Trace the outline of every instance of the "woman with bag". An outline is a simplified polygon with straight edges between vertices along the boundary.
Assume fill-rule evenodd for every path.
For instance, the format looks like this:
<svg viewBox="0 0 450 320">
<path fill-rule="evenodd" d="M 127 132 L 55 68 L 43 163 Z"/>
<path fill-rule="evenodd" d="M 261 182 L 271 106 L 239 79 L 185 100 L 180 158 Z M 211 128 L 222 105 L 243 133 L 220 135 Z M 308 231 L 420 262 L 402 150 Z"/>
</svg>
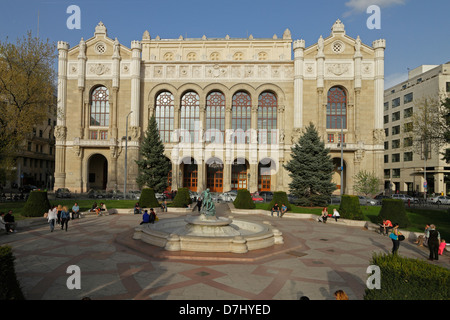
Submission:
<svg viewBox="0 0 450 320">
<path fill-rule="evenodd" d="M 390 237 L 393 243 L 392 254 L 397 254 L 400 244 L 400 241 L 404 240 L 405 238 L 398 229 L 399 226 L 398 223 L 394 223 L 393 226 L 393 228 L 389 237 Z"/>
<path fill-rule="evenodd" d="M 67 207 L 65 205 L 62 209 L 61 214 L 61 229 L 63 230 L 65 224 L 65 229 L 67 233 L 68 226 L 68 223 L 70 219 L 70 214 Z"/>
</svg>

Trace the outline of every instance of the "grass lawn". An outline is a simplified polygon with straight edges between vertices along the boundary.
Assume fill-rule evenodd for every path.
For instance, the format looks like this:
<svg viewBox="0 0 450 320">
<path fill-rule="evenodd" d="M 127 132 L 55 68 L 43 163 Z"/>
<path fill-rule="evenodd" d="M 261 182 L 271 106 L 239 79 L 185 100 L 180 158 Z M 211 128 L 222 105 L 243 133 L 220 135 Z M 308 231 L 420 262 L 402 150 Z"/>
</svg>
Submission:
<svg viewBox="0 0 450 320">
<path fill-rule="evenodd" d="M 442 238 L 450 242 L 450 214 L 445 210 L 421 209 L 410 208 L 406 211 L 411 224 L 407 229 L 408 231 L 419 232 L 423 232 L 426 224 L 435 224 Z M 135 204 L 139 200 L 122 200 L 100 199 L 87 199 L 83 200 L 71 199 L 51 199 L 49 203 L 57 205 L 60 204 L 71 209 L 76 201 L 80 207 L 80 211 L 86 211 L 90 209 L 95 200 L 97 203 L 104 202 L 107 208 L 133 208 Z M 0 211 L 5 213 L 12 209 L 16 220 L 19 220 L 27 218 L 22 215 L 22 211 L 26 201 L 20 201 L 18 202 L 10 202 L 0 203 Z M 362 206 L 361 208 L 365 216 L 365 220 L 370 222 L 377 223 L 377 219 L 381 206 Z M 322 207 L 300 207 L 292 205 L 293 208 L 291 213 L 304 214 L 310 214 L 321 215 Z M 260 209 L 267 210 L 267 203 L 256 203 L 256 209 Z M 339 205 L 329 205 L 327 211 L 332 212 L 333 208 L 339 208 Z"/>
<path fill-rule="evenodd" d="M 86 199 L 82 200 L 72 199 L 49 199 L 51 205 L 59 205 L 66 206 L 70 210 L 73 206 L 76 201 L 80 208 L 81 212 L 89 210 L 92 206 L 95 201 L 97 204 L 104 203 L 108 209 L 111 208 L 121 209 L 126 208 L 134 208 L 134 206 L 138 200 L 122 200 L 100 199 Z M 28 218 L 22 215 L 23 211 L 26 201 L 20 201 L 18 202 L 10 202 L 0 203 L 0 211 L 5 213 L 9 211 L 9 210 L 13 210 L 13 213 L 16 221 L 17 220 L 25 219 Z"/>
<path fill-rule="evenodd" d="M 450 243 L 450 214 L 445 210 L 421 209 L 409 208 L 406 212 L 411 225 L 407 229 L 408 231 L 417 232 L 423 232 L 426 225 L 429 224 L 435 224 L 443 239 L 447 239 L 445 240 Z M 378 216 L 381 206 L 360 206 L 365 216 L 365 221 L 369 221 L 374 223 L 378 222 Z M 291 213 L 306 214 L 314 214 L 319 216 L 321 214 L 322 208 L 318 207 L 313 208 L 307 207 L 300 207 L 292 205 L 293 208 Z M 256 209 L 260 209 L 267 210 L 267 204 L 263 203 L 256 203 Z M 339 208 L 339 205 L 330 205 L 327 207 L 329 212 L 332 212 L 333 208 Z"/>
</svg>

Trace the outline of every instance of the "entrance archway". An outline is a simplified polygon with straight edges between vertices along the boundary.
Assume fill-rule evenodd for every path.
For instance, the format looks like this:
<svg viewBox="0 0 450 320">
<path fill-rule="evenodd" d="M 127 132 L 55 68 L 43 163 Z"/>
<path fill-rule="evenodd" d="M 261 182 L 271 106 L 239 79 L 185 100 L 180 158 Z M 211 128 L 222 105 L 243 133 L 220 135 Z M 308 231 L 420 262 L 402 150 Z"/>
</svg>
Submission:
<svg viewBox="0 0 450 320">
<path fill-rule="evenodd" d="M 95 154 L 90 157 L 88 164 L 88 189 L 106 190 L 107 186 L 108 178 L 108 162 L 105 156 L 99 154 Z"/>
<path fill-rule="evenodd" d="M 247 172 L 249 168 L 249 164 L 247 160 L 244 158 L 236 158 L 232 165 L 231 187 L 232 190 L 247 189 L 248 189 L 248 176 Z"/>
<path fill-rule="evenodd" d="M 276 168 L 275 163 L 272 159 L 268 158 L 264 158 L 259 162 L 258 167 L 258 191 L 271 191 L 271 178 L 276 172 Z"/>
<path fill-rule="evenodd" d="M 207 188 L 209 188 L 211 192 L 223 192 L 223 162 L 218 158 L 214 157 L 209 159 L 206 163 L 207 167 Z"/>
<path fill-rule="evenodd" d="M 197 163 L 194 158 L 190 157 L 192 158 L 185 158 L 183 159 L 181 164 L 183 175 L 183 186 L 184 188 L 188 188 L 190 191 L 197 192 L 198 180 L 198 167 Z"/>
<path fill-rule="evenodd" d="M 339 158 L 333 158 L 334 172 L 333 170 L 332 182 L 336 184 L 337 190 L 333 193 L 337 194 L 341 194 L 340 193 L 341 188 L 343 188 L 343 193 L 345 193 L 346 189 L 346 174 L 347 170 L 345 160 L 343 163 L 344 170 L 343 171 L 343 186 L 341 186 L 341 173 L 342 175 L 341 166 L 341 159 Z"/>
</svg>

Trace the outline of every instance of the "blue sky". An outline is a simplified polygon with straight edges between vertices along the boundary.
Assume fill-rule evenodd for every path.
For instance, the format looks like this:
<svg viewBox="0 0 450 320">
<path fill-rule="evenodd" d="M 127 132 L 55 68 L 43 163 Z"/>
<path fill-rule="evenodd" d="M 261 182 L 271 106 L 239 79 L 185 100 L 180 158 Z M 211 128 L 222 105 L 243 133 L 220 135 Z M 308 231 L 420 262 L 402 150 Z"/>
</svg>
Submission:
<svg viewBox="0 0 450 320">
<path fill-rule="evenodd" d="M 109 38 L 117 37 L 121 43 L 129 47 L 132 40 L 140 40 L 144 31 L 148 30 L 153 38 L 158 35 L 162 38 L 177 38 L 181 35 L 185 37 L 199 38 L 205 35 L 210 38 L 221 38 L 227 35 L 233 38 L 245 38 L 250 34 L 257 38 L 269 38 L 276 34 L 281 37 L 285 29 L 289 27 L 293 39 L 304 39 L 307 46 L 314 44 L 320 36 L 327 37 L 334 22 L 339 18 L 345 25 L 347 35 L 355 38 L 359 35 L 364 44 L 372 45 L 372 41 L 382 38 L 386 39 L 387 45 L 385 61 L 385 72 L 386 88 L 406 79 L 408 70 L 424 64 L 440 64 L 450 61 L 450 21 L 447 16 L 450 11 L 450 0 L 312 0 L 308 1 L 298 0 L 182 0 L 128 0 L 0 0 L 0 39 L 14 41 L 31 30 L 36 36 L 39 16 L 39 36 L 56 42 L 60 40 L 67 41 L 72 46 L 77 45 L 81 37 L 87 39 L 93 36 L 95 26 L 101 21 L 107 26 Z M 81 11 L 81 30 L 68 29 L 66 24 L 70 14 L 66 13 L 68 5 L 77 5 Z M 370 30 L 365 23 L 371 15 L 366 12 L 367 7 L 375 4 L 381 8 L 381 28 Z"/>
</svg>

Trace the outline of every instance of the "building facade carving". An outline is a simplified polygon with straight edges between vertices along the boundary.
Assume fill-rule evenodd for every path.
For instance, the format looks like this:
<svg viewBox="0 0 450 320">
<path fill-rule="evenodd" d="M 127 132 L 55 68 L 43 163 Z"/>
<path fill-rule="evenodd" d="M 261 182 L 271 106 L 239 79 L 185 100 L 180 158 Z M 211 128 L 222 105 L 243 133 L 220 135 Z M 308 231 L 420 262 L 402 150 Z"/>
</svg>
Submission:
<svg viewBox="0 0 450 320">
<path fill-rule="evenodd" d="M 121 188 L 124 184 L 124 162 L 126 153 L 128 158 L 127 183 L 129 190 L 137 188 L 136 179 L 138 172 L 135 160 L 139 159 L 139 149 L 151 115 L 156 117 L 167 158 L 172 162 L 172 170 L 168 178 L 171 188 L 187 187 L 194 191 L 202 191 L 208 187 L 216 191 L 245 188 L 251 191 L 278 190 L 289 191 L 290 178 L 283 166 L 290 158 L 291 148 L 298 140 L 305 126 L 312 122 L 330 150 L 334 162 L 340 163 L 340 140 L 345 142 L 344 163 L 344 186 L 340 186 L 340 172 L 337 167 L 333 181 L 347 193 L 353 193 L 353 179 L 356 160 L 359 168 L 382 173 L 383 141 L 375 132 L 383 131 L 383 87 L 379 80 L 384 78 L 383 62 L 385 42 L 379 39 L 370 46 L 345 34 L 344 24 L 338 20 L 333 26 L 328 37 L 320 36 L 317 43 L 307 47 L 304 40 L 293 40 L 289 28 L 284 31 L 282 37 L 234 39 L 227 36 L 223 38 L 192 38 L 162 39 L 145 30 L 140 41 L 132 41 L 130 47 L 108 37 L 106 26 L 99 22 L 91 39 L 83 40 L 71 49 L 66 42 L 59 42 L 58 107 L 63 116 L 55 130 L 57 140 L 56 159 L 55 188 L 65 187 L 78 192 L 85 192 L 92 188 L 102 189 Z M 74 152 L 65 152 L 72 147 Z M 79 172 L 83 176 L 75 178 Z"/>
</svg>

